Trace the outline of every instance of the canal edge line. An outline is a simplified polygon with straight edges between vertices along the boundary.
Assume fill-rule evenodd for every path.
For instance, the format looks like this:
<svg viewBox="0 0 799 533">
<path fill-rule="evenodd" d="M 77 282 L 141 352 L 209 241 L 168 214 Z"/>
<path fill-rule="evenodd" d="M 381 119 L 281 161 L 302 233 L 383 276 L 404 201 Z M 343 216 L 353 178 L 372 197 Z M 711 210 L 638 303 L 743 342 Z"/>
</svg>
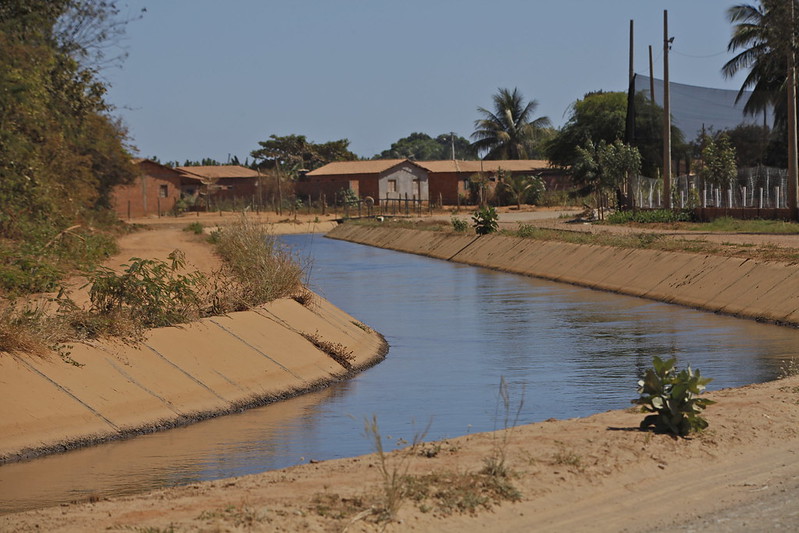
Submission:
<svg viewBox="0 0 799 533">
<path fill-rule="evenodd" d="M 535 240 L 501 235 L 474 236 L 410 229 L 342 224 L 327 233 L 326 237 L 523 275 L 698 309 L 731 316 L 799 328 L 799 264 L 689 253 L 640 249 L 625 249 L 606 246 Z"/>
<path fill-rule="evenodd" d="M 5 354 L 0 359 L 0 464 L 177 427 L 312 392 L 348 378 L 384 360 L 389 346 L 382 336 L 315 294 L 307 307 L 291 299 L 280 299 L 252 310 L 202 320 L 181 326 L 150 330 L 142 343 L 132 345 L 112 340 L 74 345 L 70 357 L 82 366 L 71 365 L 55 355 Z M 345 368 L 306 338 L 311 335 L 341 346 L 352 352 L 351 368 Z"/>
</svg>

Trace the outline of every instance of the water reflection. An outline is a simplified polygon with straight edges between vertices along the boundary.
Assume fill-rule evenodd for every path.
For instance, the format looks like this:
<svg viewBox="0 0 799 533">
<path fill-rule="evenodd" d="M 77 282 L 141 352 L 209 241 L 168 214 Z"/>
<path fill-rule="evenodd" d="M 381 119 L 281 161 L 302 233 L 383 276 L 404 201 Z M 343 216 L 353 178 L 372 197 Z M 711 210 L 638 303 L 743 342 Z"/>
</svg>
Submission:
<svg viewBox="0 0 799 533">
<path fill-rule="evenodd" d="M 363 434 L 363 419 L 377 414 L 383 434 L 407 438 L 432 419 L 429 438 L 437 439 L 494 429 L 498 382 L 502 376 L 509 382 L 513 399 L 526 395 L 520 423 L 588 415 L 594 411 L 629 407 L 637 380 L 654 355 L 673 356 L 714 378 L 712 388 L 730 387 L 775 378 L 782 360 L 799 352 L 799 331 L 729 318 L 646 301 L 311 236 L 288 236 L 283 239 L 313 260 L 312 287 L 349 313 L 383 333 L 392 347 L 385 362 L 355 378 L 314 394 L 184 428 L 0 468 L 0 512 L 57 503 L 94 495 L 124 494 L 164 486 L 259 472 L 310 461 L 361 454 L 372 450 Z"/>
</svg>

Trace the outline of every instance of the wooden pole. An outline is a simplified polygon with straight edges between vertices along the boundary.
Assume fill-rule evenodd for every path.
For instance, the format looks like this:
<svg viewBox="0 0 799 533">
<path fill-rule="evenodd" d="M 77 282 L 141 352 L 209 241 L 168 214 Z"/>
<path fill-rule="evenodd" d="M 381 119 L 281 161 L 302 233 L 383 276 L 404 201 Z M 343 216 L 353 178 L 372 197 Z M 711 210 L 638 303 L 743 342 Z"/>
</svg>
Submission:
<svg viewBox="0 0 799 533">
<path fill-rule="evenodd" d="M 669 50 L 671 42 L 668 33 L 668 11 L 664 10 L 663 26 L 664 36 L 664 90 L 663 105 L 664 109 L 663 120 L 663 181 L 664 207 L 668 209 L 672 208 L 671 195 L 671 127 L 670 104 L 669 69 Z"/>
<path fill-rule="evenodd" d="M 793 31 L 794 25 L 794 3 L 792 0 L 790 19 L 791 23 L 790 28 L 791 35 L 788 56 L 788 100 L 787 104 L 788 114 L 788 165 L 786 206 L 790 211 L 790 218 L 797 221 L 799 213 L 797 191 L 799 183 L 799 171 L 797 167 L 797 125 L 796 102 L 796 72 Z"/>
<path fill-rule="evenodd" d="M 650 98 L 653 105 L 655 102 L 654 73 L 653 62 L 653 56 L 652 47 L 653 46 L 649 45 L 649 66 L 650 88 Z"/>
</svg>

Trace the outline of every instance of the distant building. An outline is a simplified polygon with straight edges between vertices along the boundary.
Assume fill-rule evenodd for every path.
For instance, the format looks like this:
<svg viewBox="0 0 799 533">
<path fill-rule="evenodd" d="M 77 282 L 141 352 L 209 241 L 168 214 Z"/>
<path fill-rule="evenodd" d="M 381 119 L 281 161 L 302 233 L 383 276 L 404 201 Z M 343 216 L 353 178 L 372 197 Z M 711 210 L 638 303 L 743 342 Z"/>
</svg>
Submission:
<svg viewBox="0 0 799 533">
<path fill-rule="evenodd" d="M 115 186 L 111 193 L 111 206 L 120 218 L 127 218 L 153 216 L 166 213 L 172 210 L 181 195 L 182 179 L 182 174 L 174 169 L 146 159 L 134 159 L 134 163 L 139 169 L 139 174 L 131 184 Z"/>
<path fill-rule="evenodd" d="M 303 196 L 310 195 L 315 199 L 324 193 L 330 204 L 337 193 L 342 190 L 351 189 L 360 197 L 370 196 L 378 203 L 386 199 L 405 198 L 437 202 L 441 199 L 444 204 L 455 205 L 459 199 L 470 195 L 469 182 L 471 177 L 482 174 L 489 183 L 495 183 L 500 170 L 513 176 L 524 175 L 536 175 L 544 178 L 549 188 L 564 184 L 567 180 L 562 171 L 549 168 L 548 161 L 539 160 L 466 161 L 458 160 L 424 161 L 412 161 L 405 159 L 384 159 L 378 160 L 335 162 L 327 164 L 300 177 L 296 185 L 297 194 Z"/>
<path fill-rule="evenodd" d="M 250 203 L 257 196 L 260 175 L 257 171 L 237 165 L 219 165 L 215 166 L 183 166 L 174 168 L 181 174 L 183 180 L 181 188 L 184 198 L 189 199 L 192 204 L 196 202 L 207 207 L 209 198 L 211 202 L 240 199 Z"/>
<path fill-rule="evenodd" d="M 141 171 L 131 184 L 116 186 L 111 193 L 111 206 L 120 218 L 131 218 L 164 215 L 173 211 L 180 200 L 189 208 L 202 210 L 218 201 L 231 200 L 242 200 L 249 204 L 258 195 L 259 172 L 236 165 L 169 167 L 147 159 L 135 159 L 134 163 Z"/>
</svg>

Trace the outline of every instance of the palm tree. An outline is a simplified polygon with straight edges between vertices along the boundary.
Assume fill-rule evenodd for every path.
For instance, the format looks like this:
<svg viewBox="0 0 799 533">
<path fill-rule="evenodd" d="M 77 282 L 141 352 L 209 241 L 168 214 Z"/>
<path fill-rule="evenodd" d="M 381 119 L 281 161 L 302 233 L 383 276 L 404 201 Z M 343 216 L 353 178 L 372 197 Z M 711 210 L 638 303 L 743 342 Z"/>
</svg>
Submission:
<svg viewBox="0 0 799 533">
<path fill-rule="evenodd" d="M 732 52 L 741 51 L 721 67 L 725 77 L 731 77 L 740 71 L 750 69 L 739 91 L 738 99 L 742 98 L 747 90 L 753 91 L 743 108 L 746 113 L 753 114 L 766 111 L 770 105 L 774 107 L 775 122 L 782 123 L 786 120 L 785 84 L 787 76 L 787 52 L 790 45 L 791 17 L 788 2 L 777 0 L 763 0 L 757 5 L 742 4 L 731 7 L 728 11 L 729 20 L 734 25 L 733 34 L 728 44 L 728 50 Z"/>
<path fill-rule="evenodd" d="M 484 159 L 527 159 L 534 155 L 533 144 L 540 130 L 550 126 L 550 120 L 546 117 L 531 119 L 539 103 L 533 99 L 525 104 L 524 98 L 516 88 L 511 91 L 507 89 L 500 88 L 493 98 L 494 108 L 493 112 L 481 107 L 477 110 L 485 117 L 475 121 L 475 130 L 470 137 L 473 139 L 472 146 L 478 153 L 484 154 Z"/>
</svg>

